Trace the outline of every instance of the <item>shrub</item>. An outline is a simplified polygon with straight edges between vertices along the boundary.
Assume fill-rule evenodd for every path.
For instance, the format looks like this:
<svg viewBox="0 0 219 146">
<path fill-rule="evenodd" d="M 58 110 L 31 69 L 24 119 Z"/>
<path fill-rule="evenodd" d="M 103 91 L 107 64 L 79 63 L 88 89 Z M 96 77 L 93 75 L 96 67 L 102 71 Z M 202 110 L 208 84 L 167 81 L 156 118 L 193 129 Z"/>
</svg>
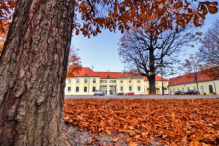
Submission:
<svg viewBox="0 0 219 146">
<path fill-rule="evenodd" d="M 213 92 L 213 95 L 216 95 L 216 92 Z"/>
<path fill-rule="evenodd" d="M 206 95 L 205 91 L 204 94 L 205 95 Z"/>
</svg>

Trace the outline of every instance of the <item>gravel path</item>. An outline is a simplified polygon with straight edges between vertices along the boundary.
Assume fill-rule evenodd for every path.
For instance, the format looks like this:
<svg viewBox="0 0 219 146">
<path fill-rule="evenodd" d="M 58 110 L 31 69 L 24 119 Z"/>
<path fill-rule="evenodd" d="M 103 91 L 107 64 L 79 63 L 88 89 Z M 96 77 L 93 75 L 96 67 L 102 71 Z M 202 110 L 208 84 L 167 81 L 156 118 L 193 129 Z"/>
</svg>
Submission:
<svg viewBox="0 0 219 146">
<path fill-rule="evenodd" d="M 111 99 L 115 98 L 122 99 L 187 99 L 204 98 L 219 98 L 219 95 L 163 95 L 165 96 L 159 95 L 154 95 L 138 96 L 120 96 L 110 95 L 107 95 L 103 96 L 65 96 L 66 99 L 88 99 L 92 98 L 105 99 Z"/>
</svg>

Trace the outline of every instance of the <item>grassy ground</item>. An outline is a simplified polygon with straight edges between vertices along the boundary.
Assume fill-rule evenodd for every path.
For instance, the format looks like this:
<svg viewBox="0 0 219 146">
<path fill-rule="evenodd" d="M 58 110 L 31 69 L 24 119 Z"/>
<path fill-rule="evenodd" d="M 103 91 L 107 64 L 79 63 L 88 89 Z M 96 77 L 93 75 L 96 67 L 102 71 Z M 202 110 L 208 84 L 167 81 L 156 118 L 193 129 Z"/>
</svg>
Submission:
<svg viewBox="0 0 219 146">
<path fill-rule="evenodd" d="M 93 145 L 128 145 L 132 146 L 137 145 L 219 145 L 219 98 L 212 98 L 208 99 L 104 99 L 100 100 L 96 99 L 65 99 L 65 122 L 69 127 L 69 132 L 74 138 L 74 145 L 84 145 L 88 144 Z"/>
</svg>

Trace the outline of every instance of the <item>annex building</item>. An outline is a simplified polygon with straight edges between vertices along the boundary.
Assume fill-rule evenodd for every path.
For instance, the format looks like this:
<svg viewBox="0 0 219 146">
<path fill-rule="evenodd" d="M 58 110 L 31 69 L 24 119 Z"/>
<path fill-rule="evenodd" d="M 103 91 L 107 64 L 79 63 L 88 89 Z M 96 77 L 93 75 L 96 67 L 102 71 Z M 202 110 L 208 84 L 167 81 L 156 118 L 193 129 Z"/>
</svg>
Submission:
<svg viewBox="0 0 219 146">
<path fill-rule="evenodd" d="M 210 77 L 204 74 L 200 74 L 197 79 L 198 85 L 198 90 L 197 87 L 196 83 L 193 77 L 192 79 L 191 76 L 195 76 L 193 74 L 189 74 L 172 78 L 169 79 L 169 91 L 182 91 L 187 92 L 189 90 L 197 90 L 201 93 L 199 94 L 211 94 L 216 93 L 214 94 L 219 94 L 219 78 L 217 79 L 210 78 Z"/>
<path fill-rule="evenodd" d="M 139 94 L 143 92 L 149 92 L 149 83 L 146 77 L 142 76 L 135 76 L 129 73 L 125 72 L 100 72 L 94 71 L 88 67 L 83 67 L 80 72 L 75 75 L 75 77 L 70 78 L 66 79 L 65 95 L 94 95 L 94 91 L 98 89 L 104 90 L 105 94 L 116 94 L 120 92 L 126 93 L 129 92 L 134 92 L 135 94 Z M 161 92 L 162 90 L 162 81 L 163 83 L 164 90 L 167 90 L 168 84 L 168 80 L 165 79 L 160 77 L 161 76 L 156 76 L 156 92 Z"/>
</svg>

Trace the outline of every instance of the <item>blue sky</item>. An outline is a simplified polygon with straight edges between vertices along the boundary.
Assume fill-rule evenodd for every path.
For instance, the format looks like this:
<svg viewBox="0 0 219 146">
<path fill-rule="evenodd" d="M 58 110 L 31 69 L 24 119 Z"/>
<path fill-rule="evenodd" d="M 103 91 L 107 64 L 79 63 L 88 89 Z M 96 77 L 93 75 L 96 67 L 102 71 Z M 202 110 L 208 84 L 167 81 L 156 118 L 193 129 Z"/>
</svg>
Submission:
<svg viewBox="0 0 219 146">
<path fill-rule="evenodd" d="M 99 34 L 95 37 L 91 37 L 90 39 L 82 35 L 74 36 L 72 39 L 72 44 L 74 47 L 79 49 L 78 55 L 81 57 L 82 65 L 84 67 L 94 67 L 94 71 L 108 71 L 106 70 L 113 71 L 118 71 L 127 70 L 124 64 L 122 64 L 119 58 L 118 51 L 117 51 L 119 47 L 118 45 L 120 37 L 121 39 L 122 34 L 119 32 L 114 33 L 107 30 L 102 30 L 102 33 Z M 207 15 L 206 20 L 204 26 L 200 29 L 204 34 L 207 30 L 207 29 L 211 27 L 213 22 L 218 18 L 219 18 L 219 13 L 212 15 Z M 180 55 L 183 60 L 186 58 L 185 51 L 187 55 L 191 53 L 193 53 L 198 50 L 198 45 L 200 44 L 196 44 L 194 48 L 190 47 L 183 51 Z"/>
</svg>

